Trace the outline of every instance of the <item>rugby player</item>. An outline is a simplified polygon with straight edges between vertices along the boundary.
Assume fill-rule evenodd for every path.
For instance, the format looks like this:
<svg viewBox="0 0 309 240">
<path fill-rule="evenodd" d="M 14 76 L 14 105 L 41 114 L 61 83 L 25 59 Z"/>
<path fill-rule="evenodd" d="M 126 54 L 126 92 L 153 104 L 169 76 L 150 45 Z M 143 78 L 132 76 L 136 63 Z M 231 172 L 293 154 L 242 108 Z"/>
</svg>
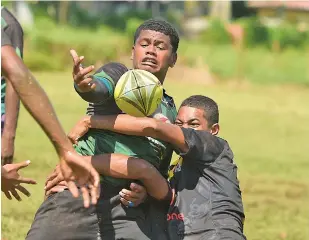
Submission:
<svg viewBox="0 0 309 240">
<path fill-rule="evenodd" d="M 119 192 L 124 188 L 139 189 L 139 186 L 126 179 L 117 179 L 104 174 L 101 184 L 102 193 L 97 206 L 87 212 L 82 210 L 80 202 L 71 198 L 65 189 L 60 186 L 55 187 L 55 193 L 49 196 L 43 203 L 37 212 L 31 228 L 26 239 L 47 239 L 51 237 L 59 239 L 65 239 L 69 237 L 64 232 L 70 232 L 69 239 L 96 239 L 100 237 L 108 239 L 166 239 L 165 207 L 150 197 L 145 203 L 133 208 L 127 208 L 121 204 L 121 200 L 130 207 L 130 203 L 120 197 Z M 147 20 L 136 30 L 132 52 L 133 67 L 151 72 L 163 83 L 168 69 L 176 64 L 179 38 L 175 29 L 165 21 L 159 20 Z M 95 155 L 105 153 L 120 153 L 145 159 L 157 168 L 166 177 L 172 154 L 172 150 L 169 145 L 162 141 L 151 138 L 127 136 L 113 132 L 93 129 L 76 144 L 75 149 L 83 155 Z M 100 115 L 120 113 L 113 99 L 113 93 L 110 89 L 114 87 L 119 78 L 123 74 L 124 66 L 118 63 L 109 63 L 90 77 L 86 76 L 94 67 L 82 68 L 80 65 L 84 58 L 78 56 L 75 50 L 71 51 L 74 62 L 73 76 L 76 90 L 84 100 L 90 102 L 87 113 L 91 115 Z M 154 118 L 164 118 L 165 121 L 174 122 L 176 115 L 176 109 L 172 98 L 165 93 L 160 106 L 153 115 Z M 67 226 L 61 226 L 61 217 L 72 223 Z M 51 224 L 51 215 L 58 219 L 57 224 Z M 50 203 L 57 199 L 57 203 L 50 208 Z"/>
<path fill-rule="evenodd" d="M 237 178 L 237 167 L 234 161 L 234 155 L 227 141 L 216 136 L 219 132 L 219 110 L 216 102 L 206 96 L 194 95 L 184 100 L 181 105 L 174 125 L 165 123 L 151 118 L 138 118 L 123 114 L 115 116 L 88 116 L 82 119 L 72 131 L 70 136 L 75 139 L 87 132 L 89 128 L 98 128 L 136 136 L 150 136 L 171 143 L 180 157 L 177 162 L 171 166 L 171 175 L 168 184 L 153 166 L 140 159 L 130 159 L 126 156 L 120 156 L 98 155 L 88 159 L 99 172 L 105 174 L 122 174 L 142 181 L 150 195 L 162 200 L 171 200 L 167 212 L 168 232 L 170 240 L 187 239 L 242 240 L 246 239 L 243 233 L 243 224 L 245 219 L 239 182 Z"/>
</svg>

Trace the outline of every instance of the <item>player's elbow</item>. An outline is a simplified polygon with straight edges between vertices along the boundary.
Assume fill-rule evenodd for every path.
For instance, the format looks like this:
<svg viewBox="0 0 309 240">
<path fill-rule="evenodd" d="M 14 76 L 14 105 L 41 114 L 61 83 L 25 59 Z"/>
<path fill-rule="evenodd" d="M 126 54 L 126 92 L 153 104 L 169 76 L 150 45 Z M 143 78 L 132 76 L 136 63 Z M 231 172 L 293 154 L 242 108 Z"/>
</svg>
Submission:
<svg viewBox="0 0 309 240">
<path fill-rule="evenodd" d="M 151 164 L 145 161 L 146 160 L 141 160 L 139 163 L 139 180 L 144 181 L 148 181 L 152 179 L 154 179 L 154 177 L 157 171 L 155 167 Z"/>
</svg>

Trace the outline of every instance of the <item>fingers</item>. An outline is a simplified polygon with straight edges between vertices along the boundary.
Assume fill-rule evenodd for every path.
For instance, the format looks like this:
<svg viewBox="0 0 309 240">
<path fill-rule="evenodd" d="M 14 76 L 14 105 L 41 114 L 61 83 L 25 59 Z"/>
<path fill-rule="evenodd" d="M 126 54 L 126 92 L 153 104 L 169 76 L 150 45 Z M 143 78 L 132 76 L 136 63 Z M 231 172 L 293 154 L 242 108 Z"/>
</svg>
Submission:
<svg viewBox="0 0 309 240">
<path fill-rule="evenodd" d="M 124 198 L 120 198 L 121 203 L 126 206 L 128 207 L 129 206 L 129 202 L 125 199 Z"/>
<path fill-rule="evenodd" d="M 52 188 L 56 186 L 65 179 L 61 176 L 57 175 L 58 176 L 53 179 L 47 182 L 47 184 L 46 184 L 44 189 L 46 190 L 44 191 L 48 191 Z"/>
<path fill-rule="evenodd" d="M 78 54 L 77 53 L 74 49 L 72 49 L 70 50 L 70 54 L 72 57 L 74 65 L 75 64 L 76 64 L 79 58 Z"/>
<path fill-rule="evenodd" d="M 20 168 L 21 169 L 27 167 L 31 162 L 32 161 L 29 160 L 19 163 L 14 164 L 16 165 L 17 172 Z"/>
<path fill-rule="evenodd" d="M 78 144 L 79 137 L 75 137 L 75 135 L 70 132 L 68 135 L 68 137 L 72 144 Z"/>
<path fill-rule="evenodd" d="M 29 178 L 25 178 L 20 176 L 17 181 L 19 183 L 32 184 L 36 184 L 38 183 L 34 180 Z"/>
<path fill-rule="evenodd" d="M 67 190 L 67 186 L 65 185 L 58 185 L 45 192 L 45 196 L 48 196 L 53 193 L 56 193 L 64 191 L 66 188 Z"/>
<path fill-rule="evenodd" d="M 94 68 L 94 66 L 90 66 L 82 69 L 79 69 L 74 78 L 74 80 L 78 85 L 81 81 L 85 80 L 84 77 L 91 72 Z"/>
<path fill-rule="evenodd" d="M 45 186 L 46 186 L 48 182 L 52 180 L 58 176 L 58 174 L 54 169 L 54 172 L 48 176 L 45 182 Z"/>
<path fill-rule="evenodd" d="M 16 200 L 21 201 L 22 199 L 21 198 L 15 189 L 12 189 L 10 190 L 12 195 L 13 195 Z"/>
<path fill-rule="evenodd" d="M 8 191 L 4 191 L 5 196 L 10 200 L 12 200 L 12 197 Z"/>
<path fill-rule="evenodd" d="M 79 193 L 75 183 L 74 182 L 70 180 L 70 181 L 67 182 L 68 187 L 70 192 L 72 193 L 73 197 L 77 198 L 79 195 Z"/>
<path fill-rule="evenodd" d="M 85 186 L 83 186 L 79 189 L 81 189 L 82 195 L 84 202 L 84 207 L 87 208 L 90 206 L 90 198 L 88 188 Z"/>
<path fill-rule="evenodd" d="M 32 196 L 31 195 L 29 191 L 27 189 L 20 185 L 16 185 L 18 186 L 14 186 L 16 187 L 14 188 L 18 190 L 28 197 Z"/>
<path fill-rule="evenodd" d="M 99 196 L 97 188 L 96 188 L 93 186 L 89 186 L 91 197 L 91 201 L 94 206 L 97 202 L 97 198 L 98 200 Z"/>
<path fill-rule="evenodd" d="M 76 76 L 79 72 L 80 71 L 83 69 L 81 64 L 84 59 L 84 56 L 81 56 L 80 58 L 79 56 L 77 60 L 75 64 L 74 62 L 73 72 L 73 76 Z"/>
<path fill-rule="evenodd" d="M 85 88 L 89 89 L 88 90 L 88 91 L 92 90 L 97 86 L 95 85 L 97 84 L 93 83 L 92 82 L 93 79 L 89 77 L 88 77 L 84 79 L 81 79 L 77 84 L 77 85 L 80 89 Z"/>
<path fill-rule="evenodd" d="M 135 192 L 138 193 L 140 193 L 146 191 L 146 189 L 142 186 L 136 183 L 131 183 L 130 185 L 130 189 Z"/>
<path fill-rule="evenodd" d="M 139 199 L 141 194 L 139 193 L 134 192 L 126 189 L 122 189 L 119 194 L 121 194 L 119 195 L 127 199 L 128 200 L 132 201 L 132 199 Z"/>
</svg>

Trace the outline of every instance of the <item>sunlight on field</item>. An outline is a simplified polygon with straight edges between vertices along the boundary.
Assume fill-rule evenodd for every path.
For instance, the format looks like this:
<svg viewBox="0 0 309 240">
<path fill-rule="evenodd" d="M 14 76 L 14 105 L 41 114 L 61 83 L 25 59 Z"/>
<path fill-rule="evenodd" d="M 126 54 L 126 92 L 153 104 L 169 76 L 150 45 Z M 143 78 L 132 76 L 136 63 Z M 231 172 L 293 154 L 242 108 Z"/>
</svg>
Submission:
<svg viewBox="0 0 309 240">
<path fill-rule="evenodd" d="M 165 85 L 168 93 L 175 97 L 178 107 L 182 99 L 193 94 L 202 94 L 212 97 L 218 102 L 220 109 L 221 132 L 220 136 L 228 140 L 235 154 L 235 160 L 239 168 L 239 176 L 243 197 L 246 216 L 245 231 L 248 239 L 253 240 L 303 240 L 309 238 L 308 225 L 309 207 L 308 202 L 309 192 L 308 171 L 309 113 L 308 105 L 309 101 L 309 88 L 272 86 L 266 87 L 252 85 L 230 84 L 202 85 L 179 82 L 175 79 L 167 79 Z M 7 201 L 2 194 L 2 237 L 11 240 L 24 239 L 36 211 L 43 199 L 43 186 L 46 176 L 56 164 L 58 160 L 52 147 L 47 138 L 27 112 L 22 108 L 20 116 L 16 141 L 16 163 L 30 158 L 32 162 L 29 168 L 23 171 L 24 175 L 33 177 L 38 181 L 38 185 L 28 187 L 33 196 L 28 199 L 24 198 L 23 202 Z M 70 72 L 64 73 L 39 73 L 35 74 L 52 100 L 61 121 L 67 132 L 85 111 L 86 103 L 79 99 L 74 91 Z"/>
</svg>

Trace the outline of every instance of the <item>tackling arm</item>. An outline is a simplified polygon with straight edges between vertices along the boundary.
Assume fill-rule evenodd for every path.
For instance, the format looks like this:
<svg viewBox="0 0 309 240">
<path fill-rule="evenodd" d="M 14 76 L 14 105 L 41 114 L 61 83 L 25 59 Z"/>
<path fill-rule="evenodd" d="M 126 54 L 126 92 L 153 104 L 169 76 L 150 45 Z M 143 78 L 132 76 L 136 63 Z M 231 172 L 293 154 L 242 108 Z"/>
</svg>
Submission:
<svg viewBox="0 0 309 240">
<path fill-rule="evenodd" d="M 171 194 L 169 186 L 166 180 L 158 171 L 155 167 L 144 160 L 131 157 L 119 154 L 104 154 L 102 155 L 97 155 L 89 157 L 86 157 L 88 161 L 90 161 L 96 170 L 100 173 L 107 176 L 111 176 L 117 178 L 121 178 L 139 180 L 143 183 L 147 190 L 147 193 L 153 197 L 159 200 L 170 200 Z"/>
<path fill-rule="evenodd" d="M 143 136 L 147 136 L 159 139 L 170 143 L 179 150 L 183 152 L 187 152 L 188 148 L 184 135 L 180 127 L 178 126 L 150 118 L 141 118 L 133 117 L 129 115 L 125 114 L 118 114 L 120 115 L 100 116 L 88 116 L 84 118 L 85 124 L 90 128 L 96 128 L 108 130 L 113 131 L 124 134 L 130 135 Z"/>
</svg>

